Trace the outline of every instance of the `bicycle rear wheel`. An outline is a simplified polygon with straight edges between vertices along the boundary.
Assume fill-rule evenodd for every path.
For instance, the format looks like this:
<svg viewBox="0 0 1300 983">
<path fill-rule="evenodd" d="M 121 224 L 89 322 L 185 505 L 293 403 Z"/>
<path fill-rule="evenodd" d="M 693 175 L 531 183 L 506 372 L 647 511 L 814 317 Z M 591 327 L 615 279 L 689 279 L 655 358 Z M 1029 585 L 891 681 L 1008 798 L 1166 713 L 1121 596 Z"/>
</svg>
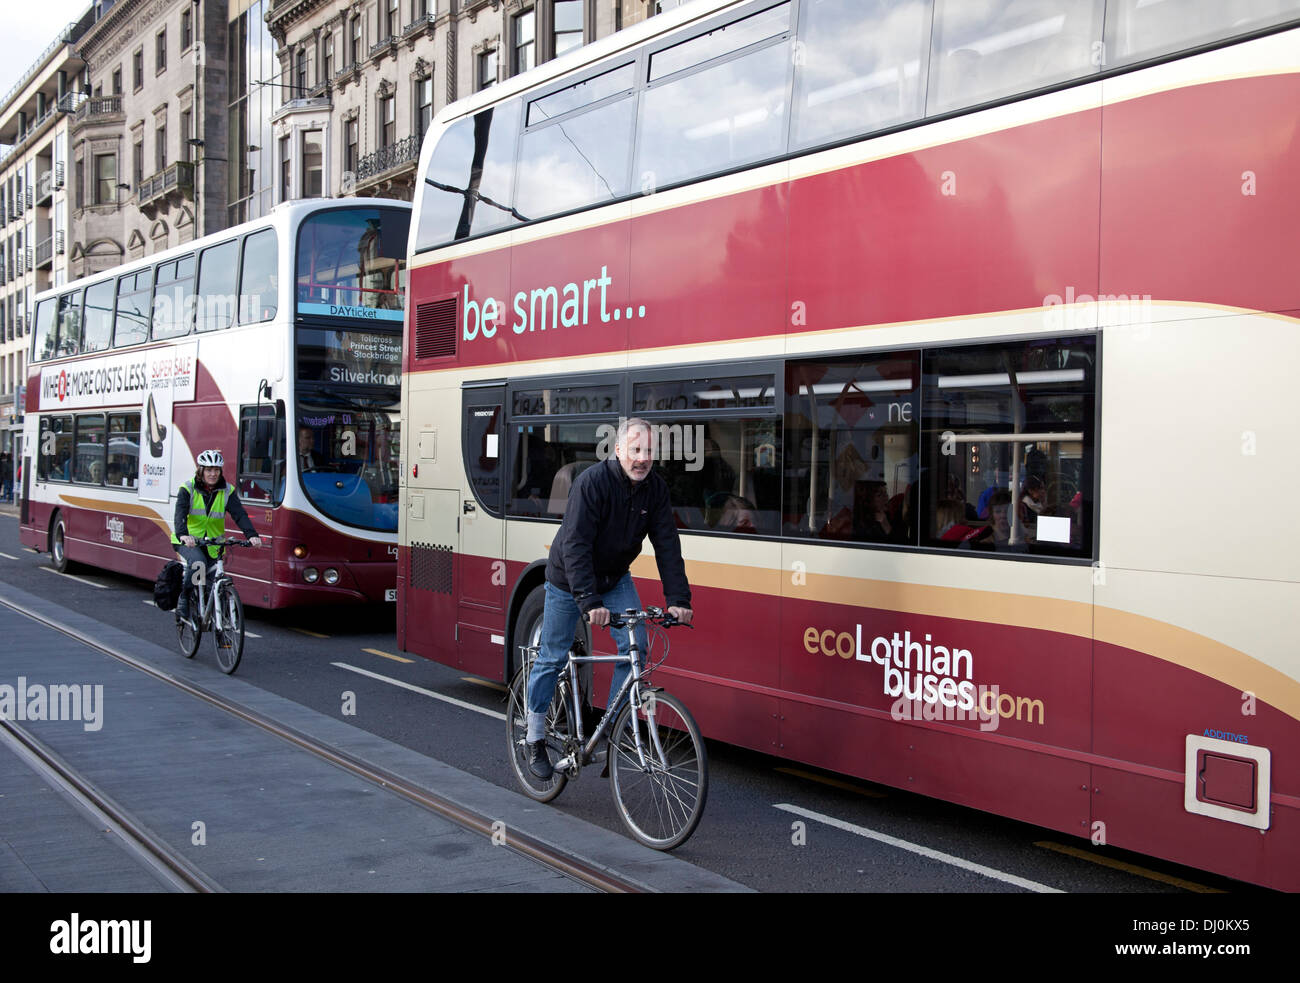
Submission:
<svg viewBox="0 0 1300 983">
<path fill-rule="evenodd" d="M 677 847 L 692 835 L 702 817 L 707 794 L 708 775 L 705 746 L 693 718 L 682 703 L 669 693 L 657 691 L 644 694 L 641 708 L 635 711 L 630 703 L 622 707 L 611 734 L 609 756 L 611 791 L 620 819 L 638 841 L 654 849 L 667 850 Z M 634 711 L 640 733 L 644 763 L 638 754 L 633 729 Z"/>
<path fill-rule="evenodd" d="M 526 684 L 532 663 L 526 663 L 516 674 L 509 691 L 506 719 L 509 760 L 517 780 L 526 795 L 540 802 L 549 802 L 560 794 L 569 778 L 557 769 L 550 779 L 544 781 L 534 776 L 529 767 L 529 750 L 527 746 L 527 719 Z M 568 711 L 559 685 L 547 716 L 547 729 L 546 742 L 553 764 L 566 753 L 571 731 Z"/>
<path fill-rule="evenodd" d="M 241 661 L 244 642 L 244 620 L 242 603 L 232 583 L 222 582 L 216 586 L 216 602 L 222 627 L 213 629 L 213 634 L 218 665 L 225 674 L 233 674 Z"/>
</svg>

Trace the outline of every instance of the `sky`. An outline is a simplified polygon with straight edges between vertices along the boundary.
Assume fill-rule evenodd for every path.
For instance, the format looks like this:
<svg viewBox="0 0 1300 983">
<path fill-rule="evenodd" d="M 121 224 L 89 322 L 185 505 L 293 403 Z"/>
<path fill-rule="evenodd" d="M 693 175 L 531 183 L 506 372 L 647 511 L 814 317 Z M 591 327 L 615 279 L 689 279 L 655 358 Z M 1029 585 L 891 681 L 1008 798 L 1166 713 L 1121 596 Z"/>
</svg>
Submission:
<svg viewBox="0 0 1300 983">
<path fill-rule="evenodd" d="M 90 0 L 0 0 L 3 11 L 3 25 L 0 31 L 0 98 L 4 97 L 68 23 L 75 21 L 91 6 Z"/>
</svg>

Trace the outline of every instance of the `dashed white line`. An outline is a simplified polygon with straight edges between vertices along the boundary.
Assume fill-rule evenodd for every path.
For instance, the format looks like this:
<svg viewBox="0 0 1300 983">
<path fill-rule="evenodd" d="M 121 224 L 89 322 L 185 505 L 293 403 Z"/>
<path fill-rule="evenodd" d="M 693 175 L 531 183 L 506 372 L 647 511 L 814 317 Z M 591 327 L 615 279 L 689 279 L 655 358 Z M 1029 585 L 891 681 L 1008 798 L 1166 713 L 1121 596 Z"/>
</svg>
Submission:
<svg viewBox="0 0 1300 983">
<path fill-rule="evenodd" d="M 7 559 L 13 560 L 17 560 L 20 558 L 0 551 L 0 557 L 3 557 Z"/>
<path fill-rule="evenodd" d="M 450 704 L 465 709 L 474 711 L 501 721 L 506 719 L 506 714 L 491 710 L 457 699 L 390 677 L 344 663 L 340 662 L 335 662 L 331 665 L 347 670 L 415 692 Z"/>
<path fill-rule="evenodd" d="M 778 809 L 801 816 L 870 839 L 997 880 L 1037 893 L 1065 893 L 1058 889 L 926 847 L 829 816 L 786 803 L 773 804 Z"/>
<path fill-rule="evenodd" d="M 97 589 L 109 589 L 107 586 L 98 584 L 75 576 L 59 572 L 49 567 L 42 566 L 37 569 L 59 576 L 64 577 Z"/>
</svg>

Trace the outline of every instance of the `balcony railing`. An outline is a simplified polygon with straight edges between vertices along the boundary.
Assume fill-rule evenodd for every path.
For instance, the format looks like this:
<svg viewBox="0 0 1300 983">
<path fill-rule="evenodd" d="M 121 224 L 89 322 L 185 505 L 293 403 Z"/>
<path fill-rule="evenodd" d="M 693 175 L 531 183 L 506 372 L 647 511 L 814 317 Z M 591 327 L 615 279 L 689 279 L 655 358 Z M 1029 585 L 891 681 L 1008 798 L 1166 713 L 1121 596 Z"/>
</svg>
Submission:
<svg viewBox="0 0 1300 983">
<path fill-rule="evenodd" d="M 55 251 L 56 255 L 63 255 L 65 252 L 65 233 L 62 229 L 55 232 Z"/>
<path fill-rule="evenodd" d="M 43 268 L 52 264 L 54 248 L 54 237 L 50 236 L 38 243 L 35 249 L 35 265 L 37 269 Z"/>
<path fill-rule="evenodd" d="M 109 118 L 122 115 L 122 96 L 84 98 L 76 108 L 75 119 L 76 123 L 81 124 L 91 122 L 109 121 Z"/>
<path fill-rule="evenodd" d="M 385 53 L 395 52 L 399 36 L 395 34 L 383 38 L 371 46 L 369 50 L 369 57 L 373 59 L 381 58 Z"/>
<path fill-rule="evenodd" d="M 431 26 L 435 18 L 434 13 L 426 13 L 404 27 L 402 31 L 402 37 L 406 38 L 416 33 L 422 28 L 427 26 Z"/>
<path fill-rule="evenodd" d="M 54 186 L 57 190 L 63 188 L 65 184 L 65 165 L 63 161 L 59 161 L 55 163 L 54 174 Z"/>
<path fill-rule="evenodd" d="M 361 158 L 357 166 L 357 180 L 362 180 L 376 176 L 401 165 L 418 160 L 422 142 L 418 136 L 410 136 Z"/>
<path fill-rule="evenodd" d="M 138 203 L 142 208 L 174 191 L 182 193 L 188 192 L 192 196 L 194 163 L 178 161 L 140 183 L 137 192 Z"/>
</svg>

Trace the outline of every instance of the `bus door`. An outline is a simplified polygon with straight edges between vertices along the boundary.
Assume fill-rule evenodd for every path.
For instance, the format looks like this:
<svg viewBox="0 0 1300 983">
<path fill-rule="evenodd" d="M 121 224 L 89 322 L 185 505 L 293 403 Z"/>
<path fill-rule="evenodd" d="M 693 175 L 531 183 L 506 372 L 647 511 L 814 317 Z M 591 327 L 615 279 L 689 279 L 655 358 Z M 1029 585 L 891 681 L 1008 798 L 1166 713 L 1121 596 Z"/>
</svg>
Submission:
<svg viewBox="0 0 1300 983">
<path fill-rule="evenodd" d="M 265 537 L 275 536 L 274 507 L 283 499 L 285 442 L 284 403 L 281 399 L 274 405 L 263 402 L 239 407 L 238 465 L 234 484 L 240 500 L 259 534 Z M 253 596 L 261 597 L 261 605 L 269 606 L 272 602 L 273 562 L 275 550 L 272 542 L 272 548 L 228 551 L 227 561 L 232 573 L 254 581 L 239 583 L 241 591 L 257 591 Z"/>
<path fill-rule="evenodd" d="M 404 505 L 399 522 L 399 542 L 406 544 L 405 554 L 399 556 L 398 583 L 399 625 L 398 644 L 403 650 L 450 665 L 455 664 L 458 632 L 456 616 L 459 577 L 455 574 L 462 495 L 459 488 L 448 488 L 460 466 L 456 458 L 446 459 L 446 449 L 455 445 L 454 434 L 448 434 L 446 420 L 456 421 L 458 406 L 445 405 L 443 400 L 430 398 L 417 411 L 409 398 L 404 400 L 403 426 L 403 469 Z M 452 392 L 457 404 L 460 394 Z"/>
<path fill-rule="evenodd" d="M 489 677 L 500 675 L 505 632 L 506 568 L 503 555 L 504 523 L 501 518 L 504 489 L 503 461 L 504 441 L 504 385 L 496 383 L 463 390 L 462 441 L 465 483 L 458 509 L 460 516 L 459 545 L 459 583 L 457 612 L 459 665 L 466 670 Z"/>
</svg>

